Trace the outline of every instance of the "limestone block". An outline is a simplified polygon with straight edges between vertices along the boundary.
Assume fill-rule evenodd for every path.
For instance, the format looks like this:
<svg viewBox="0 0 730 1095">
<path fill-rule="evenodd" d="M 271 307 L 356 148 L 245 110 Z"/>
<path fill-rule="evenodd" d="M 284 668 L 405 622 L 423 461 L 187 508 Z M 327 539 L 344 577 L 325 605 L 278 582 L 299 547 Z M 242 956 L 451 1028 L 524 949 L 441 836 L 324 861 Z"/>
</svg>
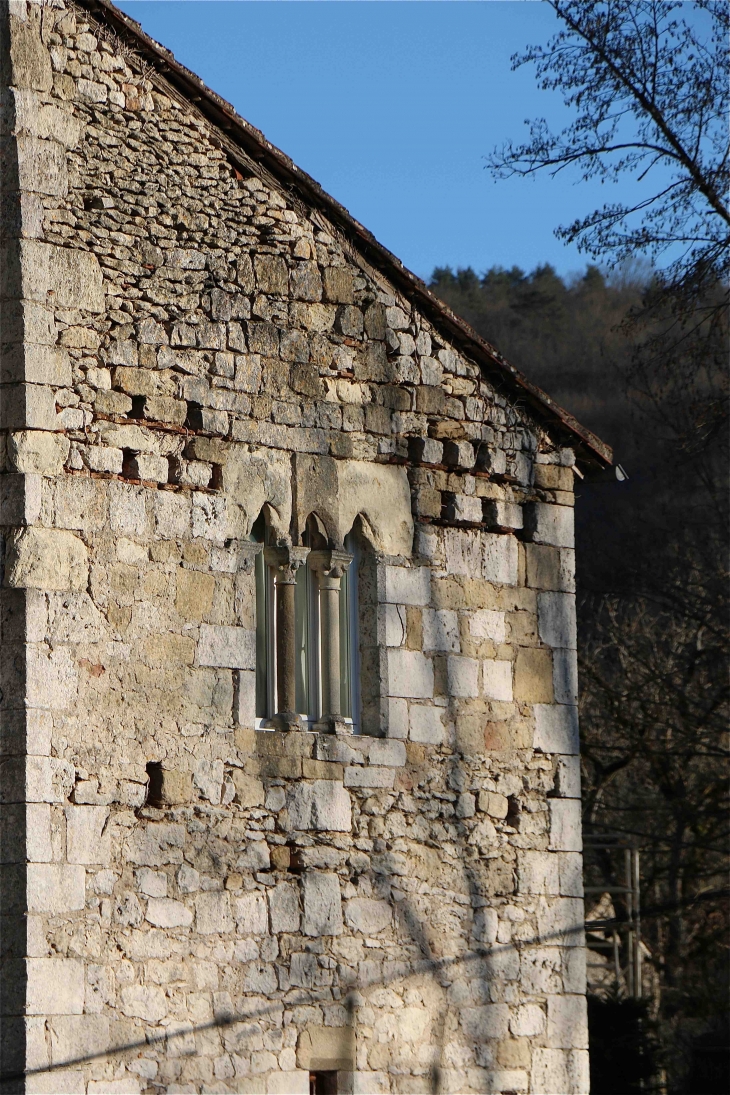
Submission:
<svg viewBox="0 0 730 1095">
<path fill-rule="evenodd" d="M 507 817 L 509 803 L 507 797 L 501 794 L 480 789 L 478 799 L 479 809 L 485 812 L 492 817 L 503 818 Z"/>
<path fill-rule="evenodd" d="M 406 617 L 406 610 L 405 606 L 393 604 L 385 604 L 383 608 L 385 620 L 385 638 L 386 646 L 391 647 L 399 647 L 403 646 L 406 640 L 406 630 L 407 626 Z"/>
<path fill-rule="evenodd" d="M 61 1064 L 89 1056 L 102 1055 L 110 1050 L 110 1019 L 104 1015 L 56 1016 L 49 1021 L 48 1026 L 50 1037 L 51 1063 L 55 1065 Z"/>
<path fill-rule="evenodd" d="M 510 1018 L 510 1031 L 516 1037 L 526 1037 L 531 1038 L 542 1034 L 545 1028 L 545 1014 L 541 1007 L 535 1004 L 524 1004 L 517 1007 Z"/>
<path fill-rule="evenodd" d="M 425 744 L 440 745 L 444 740 L 445 731 L 442 721 L 441 709 L 432 705 L 413 704 L 410 708 L 410 740 Z"/>
<path fill-rule="evenodd" d="M 299 893 L 297 885 L 290 883 L 281 883 L 268 890 L 269 912 L 272 934 L 278 934 L 282 932 L 295 933 L 299 932 L 300 922 Z"/>
<path fill-rule="evenodd" d="M 578 722 L 577 707 L 566 705 L 545 705 L 539 704 L 534 707 L 535 723 L 534 748 L 546 753 L 579 754 Z"/>
<path fill-rule="evenodd" d="M 50 817 L 50 804 L 44 803 L 29 803 L 24 806 L 26 828 L 25 845 L 25 854 L 30 863 L 39 863 L 51 861 L 53 852 L 52 847 Z M 13 840 L 13 846 L 18 847 L 20 840 Z M 7 807 L 5 813 L 7 817 L 11 810 Z M 0 827 L 3 823 L 0 818 Z"/>
<path fill-rule="evenodd" d="M 0 524 L 7 526 L 21 526 L 34 524 L 40 519 L 43 502 L 41 476 L 30 473 L 6 473 L 0 477 Z"/>
<path fill-rule="evenodd" d="M 448 495 L 444 513 L 446 519 L 450 521 L 476 523 L 482 523 L 482 502 L 480 498 L 473 496 L 461 494 Z"/>
<path fill-rule="evenodd" d="M 352 822 L 350 796 L 341 783 L 329 780 L 316 780 L 311 783 L 299 783 L 287 788 L 287 806 L 292 827 L 296 830 L 305 830 L 310 829 L 339 832 L 351 832 Z"/>
<path fill-rule="evenodd" d="M 562 954 L 562 990 L 567 993 L 585 994 L 587 983 L 586 949 L 582 948 L 566 948 Z"/>
<path fill-rule="evenodd" d="M 479 942 L 488 944 L 496 942 L 498 929 L 498 916 L 496 910 L 488 907 L 484 907 L 477 910 L 474 915 L 472 933 Z"/>
<path fill-rule="evenodd" d="M 121 1010 L 124 1015 L 145 1020 L 149 1022 L 159 1022 L 167 1015 L 168 1007 L 167 1000 L 163 989 L 155 985 L 147 984 L 143 985 L 125 985 L 120 991 L 121 1003 Z"/>
<path fill-rule="evenodd" d="M 539 632 L 541 640 L 549 646 L 567 649 L 575 649 L 577 640 L 576 625 L 575 594 L 550 591 L 538 593 L 538 610 Z"/>
<path fill-rule="evenodd" d="M 88 577 L 88 558 L 86 546 L 79 537 L 68 531 L 55 529 L 28 528 L 13 533 L 8 546 L 8 558 L 7 585 L 18 588 L 36 588 L 54 590 L 81 590 L 86 588 Z"/>
<path fill-rule="evenodd" d="M 468 1038 L 480 1043 L 487 1039 L 502 1039 L 508 1034 L 509 1014 L 509 1007 L 505 1004 L 490 1004 L 478 1007 L 466 1007 L 461 1009 L 461 1024 Z"/>
<path fill-rule="evenodd" d="M 408 711 L 408 704 L 405 699 L 397 698 L 388 698 L 386 702 L 387 706 L 387 733 L 389 738 L 398 739 L 404 739 L 408 737 L 409 720 Z"/>
<path fill-rule="evenodd" d="M 255 632 L 239 627 L 202 624 L 200 631 L 200 636 L 197 647 L 196 664 L 203 666 L 211 666 L 255 670 Z"/>
<path fill-rule="evenodd" d="M 567 1051 L 558 1049 L 549 1049 L 535 1048 L 533 1054 L 531 1076 L 531 1090 L 536 1092 L 557 1093 L 564 1095 L 585 1095 L 589 1090 L 589 1056 L 586 1050 Z"/>
<path fill-rule="evenodd" d="M 121 474 L 123 469 L 123 453 L 121 449 L 98 445 L 88 446 L 83 455 L 84 460 L 90 470 L 105 472 L 112 474 Z"/>
<path fill-rule="evenodd" d="M 188 495 L 165 492 L 156 492 L 153 503 L 154 507 L 155 533 L 156 537 L 163 539 L 182 539 L 190 536 L 191 514 L 191 503 Z M 195 571 L 195 577 L 206 588 L 207 576 Z"/>
<path fill-rule="evenodd" d="M 367 898 L 355 898 L 348 901 L 345 906 L 345 919 L 349 927 L 366 935 L 373 936 L 389 927 L 392 922 L 392 909 L 388 902 Z"/>
<path fill-rule="evenodd" d="M 172 899 L 161 897 L 152 897 L 148 900 L 145 915 L 147 921 L 157 927 L 166 928 L 189 927 L 193 919 L 193 913 L 181 902 Z"/>
<path fill-rule="evenodd" d="M 68 193 L 68 180 L 65 150 L 59 143 L 51 140 L 43 140 L 27 134 L 20 134 L 16 138 L 18 181 L 19 189 L 44 195 L 62 197 Z"/>
<path fill-rule="evenodd" d="M 525 545 L 526 557 L 526 575 L 527 585 L 532 588 L 568 592 L 575 592 L 575 550 L 553 547 L 534 543 Z"/>
<path fill-rule="evenodd" d="M 127 467 L 129 477 L 145 481 L 167 483 L 169 474 L 169 466 L 166 457 L 147 454 L 138 454 L 130 458 Z"/>
<path fill-rule="evenodd" d="M 518 892 L 526 894 L 545 894 L 557 896 L 561 894 L 559 875 L 559 860 L 558 856 L 549 852 L 529 850 L 519 850 L 518 855 Z"/>
<path fill-rule="evenodd" d="M 196 929 L 200 934 L 229 933 L 234 929 L 234 922 L 230 906 L 230 898 L 228 892 L 202 892 L 195 898 L 196 922 Z"/>
<path fill-rule="evenodd" d="M 26 343 L 25 345 L 18 345 L 5 351 L 0 358 L 0 382 L 5 383 L 25 382 L 34 385 L 50 385 L 56 387 L 69 387 L 72 383 L 72 374 L 70 361 L 67 351 L 61 348 Z"/>
<path fill-rule="evenodd" d="M 303 877 L 302 882 L 304 913 L 302 929 L 305 935 L 316 936 L 340 934 L 343 930 L 340 884 L 337 874 L 321 872 L 307 872 Z"/>
<path fill-rule="evenodd" d="M 167 897 L 167 876 L 165 872 L 159 871 L 154 871 L 149 868 L 142 868 L 134 872 L 138 888 L 141 893 L 151 897 Z"/>
<path fill-rule="evenodd" d="M 78 675 L 76 664 L 68 647 L 58 646 L 51 648 L 45 644 L 29 644 L 26 650 L 26 701 L 29 706 L 51 710 L 64 711 L 74 706 L 77 697 Z"/>
<path fill-rule="evenodd" d="M 578 675 L 577 650 L 553 649 L 553 689 L 555 702 L 573 705 L 578 703 Z"/>
<path fill-rule="evenodd" d="M 555 792 L 560 798 L 581 798 L 580 760 L 578 756 L 560 756 L 556 765 Z"/>
<path fill-rule="evenodd" d="M 481 576 L 488 581 L 502 585 L 513 586 L 517 584 L 518 576 L 518 546 L 516 538 L 508 534 L 482 533 L 483 554 L 481 570 Z M 471 573 L 470 577 L 478 577 L 478 571 Z"/>
<path fill-rule="evenodd" d="M 355 1062 L 355 1031 L 352 1026 L 334 1027 L 310 1026 L 299 1033 L 297 1044 L 297 1063 L 301 1069 L 322 1070 L 351 1070 Z"/>
<path fill-rule="evenodd" d="M 22 776 L 25 776 L 25 798 L 30 802 L 60 802 L 67 798 L 74 784 L 74 767 L 60 758 L 41 756 L 29 756 L 26 760 L 19 784 L 22 791 Z"/>
<path fill-rule="evenodd" d="M 83 1071 L 69 1070 L 55 1070 L 51 1073 L 39 1073 L 27 1076 L 25 1090 L 28 1095 L 85 1095 L 87 1088 L 85 1077 Z"/>
<path fill-rule="evenodd" d="M 373 768 L 355 766 L 344 769 L 344 787 L 392 788 L 394 783 L 394 773 L 392 769 L 379 767 Z"/>
<path fill-rule="evenodd" d="M 27 868 L 27 889 L 28 911 L 58 915 L 85 908 L 85 869 L 81 866 L 51 863 L 28 863 Z"/>
<path fill-rule="evenodd" d="M 430 464 L 441 464 L 443 461 L 443 452 L 444 448 L 443 443 L 429 438 L 417 437 L 413 437 L 409 439 L 409 455 L 412 460 Z"/>
<path fill-rule="evenodd" d="M 48 290 L 53 291 L 56 307 L 99 313 L 104 311 L 105 303 L 102 274 L 97 258 L 93 253 L 44 243 L 34 240 L 24 240 L 19 243 L 23 297 L 46 304 Z"/>
<path fill-rule="evenodd" d="M 140 1081 L 136 1076 L 127 1074 L 124 1078 L 112 1081 L 106 1080 L 98 1081 L 90 1080 L 87 1086 L 87 1095 L 138 1095 L 142 1090 L 142 1086 Z"/>
<path fill-rule="evenodd" d="M 505 642 L 506 635 L 505 630 L 505 616 L 504 612 L 484 609 L 471 613 L 469 617 L 469 627 L 470 635 L 476 639 L 487 639 L 497 644 L 501 644 Z"/>
<path fill-rule="evenodd" d="M 551 651 L 541 648 L 519 648 L 515 659 L 514 680 L 514 697 L 518 702 L 550 704 L 554 699 L 553 685 L 553 663 Z"/>
<path fill-rule="evenodd" d="M 549 800 L 550 824 L 550 848 L 562 851 L 582 851 L 581 802 L 577 799 L 570 799 L 554 798 Z"/>
<path fill-rule="evenodd" d="M 459 652 L 460 648 L 458 619 L 457 612 L 450 610 L 439 610 L 425 609 L 422 616 L 423 636 L 423 650 L 428 651 L 436 651 Z"/>
<path fill-rule="evenodd" d="M 0 402 L 0 426 L 11 430 L 30 429 L 49 431 L 58 429 L 62 421 L 56 410 L 55 395 L 52 388 L 36 384 L 18 383 L 3 391 L 3 398 Z"/>
<path fill-rule="evenodd" d="M 430 567 L 415 567 L 409 568 L 397 566 L 385 566 L 385 601 L 390 603 L 426 606 L 430 601 Z"/>
<path fill-rule="evenodd" d="M 84 1006 L 84 964 L 79 959 L 53 958 L 30 958 L 26 960 L 27 978 L 27 999 L 26 1012 L 30 1015 L 60 1015 L 81 1014 Z"/>
<path fill-rule="evenodd" d="M 583 883 L 582 856 L 576 852 L 560 852 L 557 857 L 559 861 L 560 891 L 560 896 L 577 897 L 583 897 L 584 892 Z"/>
<path fill-rule="evenodd" d="M 210 610 L 215 588 L 215 579 L 213 575 L 181 568 L 177 571 L 175 606 L 178 612 L 186 618 L 199 621 L 204 619 Z"/>
<path fill-rule="evenodd" d="M 498 530 L 523 529 L 523 514 L 522 507 L 517 504 L 494 500 L 484 502 L 484 516 L 488 527 Z"/>
<path fill-rule="evenodd" d="M 588 1035 L 586 999 L 584 995 L 561 995 L 548 996 L 547 1001 L 548 1016 L 547 1027 L 547 1045 L 551 1048 L 588 1049 Z"/>
<path fill-rule="evenodd" d="M 520 958 L 520 980 L 523 991 L 529 995 L 544 995 L 550 993 L 559 993 L 561 989 L 561 957 L 580 948 L 570 948 L 561 952 L 560 948 L 556 946 L 536 947 L 530 946 L 522 951 Z"/>
<path fill-rule="evenodd" d="M 266 934 L 268 930 L 268 919 L 266 894 L 254 890 L 235 900 L 234 913 L 238 932 L 244 934 Z"/>
<path fill-rule="evenodd" d="M 43 103 L 41 97 L 26 89 L 11 89 L 15 110 L 15 128 L 17 133 L 26 133 L 32 136 L 56 141 L 68 148 L 74 148 L 78 143 L 83 125 L 77 117 L 53 105 Z"/>
<path fill-rule="evenodd" d="M 574 512 L 572 508 L 565 506 L 560 506 L 543 503 L 530 503 L 525 505 L 525 531 L 528 538 L 534 542 L 541 543 L 563 548 L 574 548 Z"/>
<path fill-rule="evenodd" d="M 540 940 L 552 946 L 579 947 L 584 946 L 584 912 L 583 901 L 578 898 L 541 899 L 538 909 L 538 924 Z"/>
<path fill-rule="evenodd" d="M 268 1075 L 266 1081 L 266 1095 L 309 1095 L 310 1087 L 309 1070 L 303 1069 L 287 1071 L 273 1072 Z"/>
<path fill-rule="evenodd" d="M 179 890 L 183 893 L 190 893 L 195 892 L 199 889 L 200 881 L 199 872 L 186 864 L 182 864 L 179 869 L 176 877 Z"/>
<path fill-rule="evenodd" d="M 406 748 L 402 741 L 381 739 L 373 739 L 370 744 L 368 757 L 370 765 L 386 765 L 398 767 L 406 764 Z"/>
<path fill-rule="evenodd" d="M 31 20 L 21 19 L 11 15 L 9 22 L 10 36 L 10 59 L 12 70 L 11 82 L 15 87 L 47 92 L 52 88 L 53 76 L 49 52 L 41 41 L 38 24 Z"/>
<path fill-rule="evenodd" d="M 232 780 L 236 789 L 236 799 L 243 807 L 252 807 L 263 805 L 265 797 L 263 783 L 239 769 L 234 769 L 231 775 Z"/>
<path fill-rule="evenodd" d="M 448 695 L 457 698 L 473 698 L 479 694 L 479 662 L 475 659 L 457 656 L 450 656 L 447 660 L 447 681 Z"/>
<path fill-rule="evenodd" d="M 395 697 L 424 699 L 433 697 L 434 682 L 432 661 L 419 652 L 402 649 L 390 649 L 388 653 L 388 694 Z"/>
<path fill-rule="evenodd" d="M 498 659 L 489 659 L 482 662 L 483 676 L 483 686 L 485 697 L 505 702 L 511 702 L 513 698 L 512 671 L 512 662 Z"/>
<path fill-rule="evenodd" d="M 105 806 L 84 805 L 65 807 L 67 842 L 67 858 L 70 863 L 87 864 L 108 863 L 110 859 L 110 834 L 107 829 L 107 821 L 109 817 L 109 808 Z"/>
<path fill-rule="evenodd" d="M 222 798 L 224 770 L 222 761 L 218 760 L 211 761 L 201 758 L 196 762 L 193 774 L 193 783 L 199 790 L 202 796 L 214 804 L 219 804 Z"/>
</svg>

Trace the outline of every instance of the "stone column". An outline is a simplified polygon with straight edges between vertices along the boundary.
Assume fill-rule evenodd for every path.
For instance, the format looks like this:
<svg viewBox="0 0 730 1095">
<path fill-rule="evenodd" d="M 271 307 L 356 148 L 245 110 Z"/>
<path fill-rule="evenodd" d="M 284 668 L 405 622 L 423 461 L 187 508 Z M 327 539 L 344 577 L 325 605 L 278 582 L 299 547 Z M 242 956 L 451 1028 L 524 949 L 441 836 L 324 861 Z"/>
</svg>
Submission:
<svg viewBox="0 0 730 1095">
<path fill-rule="evenodd" d="M 295 672 L 296 652 L 295 609 L 295 590 L 297 569 L 306 562 L 308 548 L 287 547 L 266 549 L 265 556 L 267 563 L 274 567 L 276 596 L 275 601 L 276 659 L 277 663 L 276 682 L 276 699 L 277 709 L 274 721 L 278 729 L 292 729 L 300 723 L 296 708 Z"/>
<path fill-rule="evenodd" d="M 310 561 L 312 568 L 317 574 L 320 593 L 321 665 L 322 687 L 322 717 L 317 728 L 329 732 L 343 731 L 345 726 L 341 709 L 341 665 L 340 642 L 341 578 L 352 560 L 352 556 L 344 552 L 333 550 L 311 552 Z"/>
</svg>

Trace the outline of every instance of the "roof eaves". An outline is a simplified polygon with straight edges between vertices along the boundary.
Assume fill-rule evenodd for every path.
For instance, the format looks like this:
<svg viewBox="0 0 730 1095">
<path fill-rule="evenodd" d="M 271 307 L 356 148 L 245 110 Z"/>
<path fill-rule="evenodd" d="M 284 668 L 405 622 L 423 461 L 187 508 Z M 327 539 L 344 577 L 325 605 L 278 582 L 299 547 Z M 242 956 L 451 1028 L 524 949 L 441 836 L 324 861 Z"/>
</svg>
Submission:
<svg viewBox="0 0 730 1095">
<path fill-rule="evenodd" d="M 194 73 L 179 62 L 171 52 L 144 32 L 140 24 L 107 0 L 76 0 L 80 5 L 110 23 L 114 29 L 133 37 L 155 68 L 214 124 L 235 140 L 249 157 L 291 188 L 307 202 L 322 211 L 362 251 L 373 266 L 379 269 L 439 327 L 448 331 L 451 339 L 486 370 L 490 380 L 511 390 L 512 398 L 523 399 L 545 425 L 568 437 L 568 443 L 575 447 L 577 458 L 591 470 L 605 468 L 613 464 L 612 449 L 582 425 L 546 393 L 526 377 L 430 291 L 423 281 L 414 274 L 345 208 L 284 153 L 265 138 L 262 132 L 237 114 L 233 106 L 212 90 Z"/>
</svg>

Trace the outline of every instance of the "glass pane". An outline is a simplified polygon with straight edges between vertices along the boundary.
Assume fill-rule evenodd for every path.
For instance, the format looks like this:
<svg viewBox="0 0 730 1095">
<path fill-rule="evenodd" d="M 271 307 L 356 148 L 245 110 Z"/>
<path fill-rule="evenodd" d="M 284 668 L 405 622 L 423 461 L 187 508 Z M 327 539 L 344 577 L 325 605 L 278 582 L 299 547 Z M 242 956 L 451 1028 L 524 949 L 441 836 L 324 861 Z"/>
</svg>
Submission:
<svg viewBox="0 0 730 1095">
<path fill-rule="evenodd" d="M 350 582 L 349 568 L 344 573 L 341 581 L 339 613 L 340 651 L 341 681 L 341 711 L 344 717 L 352 718 L 351 683 L 350 615 Z"/>
<path fill-rule="evenodd" d="M 344 617 L 346 628 L 346 646 L 347 654 L 346 663 L 343 656 L 343 690 L 342 697 L 344 705 L 346 687 L 348 707 L 343 709 L 352 720 L 354 733 L 360 733 L 361 713 L 360 680 L 359 571 L 361 557 L 357 537 L 349 534 L 345 541 L 345 548 L 353 557 L 348 569 L 341 596 L 341 622 Z"/>
<path fill-rule="evenodd" d="M 296 709 L 299 714 L 309 715 L 309 700 L 308 657 L 309 637 L 308 604 L 309 568 L 305 566 L 300 566 L 296 574 L 295 601 L 295 637 Z"/>
<path fill-rule="evenodd" d="M 263 718 L 270 716 L 269 703 L 268 675 L 269 665 L 269 613 L 268 568 L 264 562 L 263 553 L 259 552 L 255 558 L 256 618 L 256 716 Z"/>
</svg>

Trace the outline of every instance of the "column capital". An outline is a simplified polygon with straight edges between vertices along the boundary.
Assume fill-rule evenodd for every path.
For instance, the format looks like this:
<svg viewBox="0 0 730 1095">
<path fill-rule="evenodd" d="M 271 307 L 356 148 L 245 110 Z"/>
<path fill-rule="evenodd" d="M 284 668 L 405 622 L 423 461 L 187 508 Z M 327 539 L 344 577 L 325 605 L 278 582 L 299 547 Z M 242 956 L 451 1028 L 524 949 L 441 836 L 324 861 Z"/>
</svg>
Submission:
<svg viewBox="0 0 730 1095">
<path fill-rule="evenodd" d="M 312 569 L 320 575 L 320 587 L 327 588 L 324 584 L 328 579 L 338 583 L 332 587 L 339 589 L 339 582 L 352 561 L 354 557 L 349 553 L 336 549 L 319 549 L 310 551 L 309 558 L 309 563 Z"/>
<path fill-rule="evenodd" d="M 297 547 L 290 545 L 268 547 L 263 550 L 266 563 L 274 569 L 276 574 L 276 581 L 278 585 L 296 584 L 296 571 L 306 562 L 310 550 L 305 547 Z"/>
</svg>

